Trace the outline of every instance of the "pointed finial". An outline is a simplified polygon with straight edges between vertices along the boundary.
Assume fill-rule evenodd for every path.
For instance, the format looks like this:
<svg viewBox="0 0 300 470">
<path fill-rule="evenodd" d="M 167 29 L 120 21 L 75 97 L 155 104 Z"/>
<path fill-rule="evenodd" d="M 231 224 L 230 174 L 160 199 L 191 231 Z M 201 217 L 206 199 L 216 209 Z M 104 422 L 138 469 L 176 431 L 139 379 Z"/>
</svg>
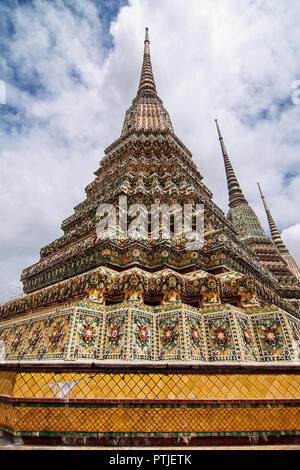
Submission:
<svg viewBox="0 0 300 470">
<path fill-rule="evenodd" d="M 243 204 L 248 204 L 246 199 L 243 194 L 232 166 L 229 159 L 224 142 L 218 123 L 217 119 L 215 119 L 218 134 L 221 148 L 224 161 L 228 188 L 229 198 L 229 207 L 231 208 Z"/>
<path fill-rule="evenodd" d="M 266 210 L 269 210 L 267 204 L 263 193 L 260 185 L 258 181 L 257 183 L 259 190 L 264 206 Z"/>
<path fill-rule="evenodd" d="M 300 280 L 300 272 L 296 262 L 285 245 L 278 230 L 269 208 L 267 204 L 260 185 L 257 181 L 257 183 L 260 193 L 264 206 L 267 217 L 271 235 L 273 241 L 279 251 L 286 262 L 291 272 Z"/>
<path fill-rule="evenodd" d="M 137 93 L 135 97 L 132 101 L 132 106 L 127 110 L 121 135 L 122 137 L 135 131 L 155 130 L 155 132 L 162 130 L 165 132 L 167 131 L 174 132 L 171 120 L 168 111 L 163 107 L 163 103 L 157 93 L 152 68 L 150 56 L 150 45 L 148 27 L 146 27 L 145 30 L 144 49 L 142 66 L 139 84 Z"/>
<path fill-rule="evenodd" d="M 269 225 L 271 236 L 274 242 L 280 251 L 284 249 L 286 250 L 286 248 L 282 240 L 274 220 L 272 216 L 269 208 L 267 204 L 260 185 L 257 181 L 257 183 L 259 190 L 263 203 L 267 217 Z"/>
<path fill-rule="evenodd" d="M 219 138 L 223 138 L 222 137 L 218 123 L 217 119 L 215 118 L 216 125 L 219 137 Z"/>
<path fill-rule="evenodd" d="M 149 38 L 148 27 L 146 27 L 145 32 L 144 49 L 143 62 L 139 86 L 137 95 L 140 95 L 145 92 L 150 92 L 153 94 L 157 95 L 155 83 L 153 74 L 152 69 L 150 54 L 150 49 L 149 45 L 150 43 Z"/>
</svg>

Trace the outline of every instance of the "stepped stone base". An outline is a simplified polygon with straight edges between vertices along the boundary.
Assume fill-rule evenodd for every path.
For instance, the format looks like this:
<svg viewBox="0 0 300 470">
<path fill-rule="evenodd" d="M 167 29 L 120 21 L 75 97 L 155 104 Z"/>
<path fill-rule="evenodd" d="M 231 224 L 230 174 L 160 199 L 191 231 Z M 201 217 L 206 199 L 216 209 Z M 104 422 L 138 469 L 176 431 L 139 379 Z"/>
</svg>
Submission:
<svg viewBox="0 0 300 470">
<path fill-rule="evenodd" d="M 133 367 L 115 365 L 109 369 L 98 364 L 82 365 L 21 365 L 17 366 L 1 365 L 0 378 L 0 426 L 4 432 L 22 438 L 24 442 L 75 445 L 177 445 L 273 443 L 300 443 L 300 366 L 257 366 L 224 364 L 220 366 L 205 365 L 196 368 L 188 367 L 141 367 L 137 364 Z"/>
</svg>

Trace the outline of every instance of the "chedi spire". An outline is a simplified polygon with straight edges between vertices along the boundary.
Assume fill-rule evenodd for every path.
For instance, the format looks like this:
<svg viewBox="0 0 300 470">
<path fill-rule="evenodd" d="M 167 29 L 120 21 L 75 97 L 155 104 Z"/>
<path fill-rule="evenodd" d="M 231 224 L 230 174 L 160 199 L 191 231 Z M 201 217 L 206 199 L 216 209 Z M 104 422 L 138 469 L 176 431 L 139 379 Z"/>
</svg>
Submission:
<svg viewBox="0 0 300 470">
<path fill-rule="evenodd" d="M 264 231 L 253 209 L 249 205 L 241 189 L 238 181 L 228 156 L 224 142 L 217 120 L 215 119 L 224 162 L 229 196 L 229 205 L 230 209 L 228 213 L 228 218 L 234 225 L 237 230 L 239 238 L 243 240 L 257 238 L 266 238 Z"/>
<path fill-rule="evenodd" d="M 272 239 L 278 250 L 281 254 L 283 258 L 286 262 L 291 272 L 300 280 L 300 272 L 296 262 L 285 245 L 282 239 L 278 229 L 272 216 L 262 191 L 261 187 L 259 183 L 257 183 L 263 203 L 267 217 L 269 225 L 271 235 Z"/>
<path fill-rule="evenodd" d="M 215 119 L 217 129 L 222 152 L 224 160 L 226 175 L 228 188 L 229 198 L 229 207 L 231 208 L 237 206 L 241 204 L 247 204 L 247 200 L 243 194 L 232 166 L 228 156 L 224 142 L 223 137 L 220 130 L 217 119 Z"/>
<path fill-rule="evenodd" d="M 138 96 L 146 92 L 148 93 L 157 94 L 156 89 L 152 68 L 150 53 L 150 49 L 149 45 L 150 45 L 149 37 L 148 28 L 146 28 L 144 44 L 144 50 L 143 61 L 140 80 L 139 85 L 137 96 Z"/>
<path fill-rule="evenodd" d="M 152 69 L 150 54 L 150 46 L 148 28 L 146 28 L 144 44 L 143 60 L 140 79 L 136 97 L 133 99 L 131 107 L 127 110 L 122 131 L 121 138 L 133 132 L 164 132 L 169 131 L 173 133 L 173 126 L 168 112 L 163 106 L 162 101 L 158 96 Z"/>
</svg>

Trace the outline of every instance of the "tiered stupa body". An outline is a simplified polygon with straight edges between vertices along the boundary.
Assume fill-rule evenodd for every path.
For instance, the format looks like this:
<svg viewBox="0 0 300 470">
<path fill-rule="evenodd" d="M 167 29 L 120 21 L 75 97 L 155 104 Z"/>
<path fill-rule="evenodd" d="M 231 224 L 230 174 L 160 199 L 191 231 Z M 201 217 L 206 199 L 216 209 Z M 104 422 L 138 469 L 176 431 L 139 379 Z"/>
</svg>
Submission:
<svg viewBox="0 0 300 470">
<path fill-rule="evenodd" d="M 253 435 L 266 439 L 294 439 L 298 434 L 297 394 L 299 390 L 299 309 L 281 293 L 277 275 L 253 248 L 261 238 L 269 242 L 231 173 L 232 205 L 229 219 L 212 201 L 212 194 L 204 184 L 188 150 L 174 132 L 170 117 L 157 93 L 151 66 L 148 32 L 146 31 L 142 71 L 137 94 L 126 114 L 121 136 L 106 149 L 95 179 L 86 189 L 86 198 L 61 225 L 65 235 L 42 249 L 40 261 L 22 272 L 25 296 L 1 306 L 0 336 L 3 358 L 0 373 L 0 425 L 3 430 L 28 440 L 63 439 L 66 443 L 82 437 L 102 443 L 183 443 L 244 440 L 249 441 Z M 120 208 L 120 200 L 126 201 L 126 207 L 141 203 L 149 211 L 152 205 L 190 204 L 196 212 L 199 203 L 204 205 L 204 244 L 202 249 L 189 249 L 184 234 L 172 233 L 171 239 L 153 238 L 151 223 L 140 229 L 148 236 L 139 239 L 123 238 L 123 228 L 113 238 L 99 239 L 97 230 L 99 205 L 108 203 L 116 205 L 118 223 L 127 207 Z M 242 206 L 254 245 L 241 232 L 234 209 Z"/>
</svg>

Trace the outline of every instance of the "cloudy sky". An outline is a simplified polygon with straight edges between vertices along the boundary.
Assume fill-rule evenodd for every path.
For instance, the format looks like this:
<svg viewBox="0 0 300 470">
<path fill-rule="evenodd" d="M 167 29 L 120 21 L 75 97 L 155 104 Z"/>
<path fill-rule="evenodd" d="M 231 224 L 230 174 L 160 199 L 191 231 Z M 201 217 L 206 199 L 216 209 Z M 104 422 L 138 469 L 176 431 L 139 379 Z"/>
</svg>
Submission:
<svg viewBox="0 0 300 470">
<path fill-rule="evenodd" d="M 24 268 L 38 261 L 40 248 L 62 235 L 60 227 L 62 220 L 72 214 L 74 206 L 85 198 L 84 187 L 92 181 L 105 147 L 119 137 L 125 112 L 136 94 L 142 60 L 144 29 L 148 25 L 150 33 L 152 63 L 158 92 L 171 116 L 176 133 L 190 149 L 207 186 L 213 191 L 215 202 L 227 213 L 228 198 L 223 164 L 213 118 L 218 118 L 231 160 L 245 195 L 268 232 L 266 219 L 256 183 L 260 182 L 273 215 L 287 245 L 299 264 L 300 260 L 300 135 L 299 131 L 300 99 L 300 80 L 300 2 L 295 0 L 146 0 L 0 0 L 0 136 L 0 303 L 21 293 L 20 274 Z M 4 105 L 3 82 L 6 86 L 6 101 Z"/>
</svg>

